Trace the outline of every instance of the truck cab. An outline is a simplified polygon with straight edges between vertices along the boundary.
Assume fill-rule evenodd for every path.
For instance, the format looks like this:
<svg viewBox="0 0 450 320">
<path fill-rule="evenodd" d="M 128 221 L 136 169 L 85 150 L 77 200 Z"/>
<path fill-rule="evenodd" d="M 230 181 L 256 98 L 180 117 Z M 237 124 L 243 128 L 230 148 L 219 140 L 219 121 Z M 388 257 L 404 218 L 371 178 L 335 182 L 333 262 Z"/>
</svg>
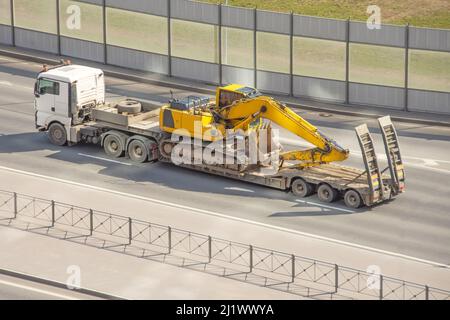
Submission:
<svg viewBox="0 0 450 320">
<path fill-rule="evenodd" d="M 35 85 L 35 120 L 36 128 L 42 131 L 49 131 L 52 142 L 58 145 L 62 145 L 73 140 L 71 133 L 71 127 L 82 123 L 89 118 L 91 110 L 96 106 L 105 102 L 104 76 L 102 70 L 94 68 L 65 63 L 62 65 L 51 68 L 44 68 L 38 75 Z"/>
</svg>

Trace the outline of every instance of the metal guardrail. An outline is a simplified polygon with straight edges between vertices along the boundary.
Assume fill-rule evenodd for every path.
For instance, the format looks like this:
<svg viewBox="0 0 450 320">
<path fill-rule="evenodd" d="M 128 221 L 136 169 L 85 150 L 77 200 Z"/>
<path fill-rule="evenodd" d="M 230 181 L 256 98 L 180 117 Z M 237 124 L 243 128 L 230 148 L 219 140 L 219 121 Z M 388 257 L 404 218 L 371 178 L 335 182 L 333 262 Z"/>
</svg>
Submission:
<svg viewBox="0 0 450 320">
<path fill-rule="evenodd" d="M 0 218 L 29 222 L 50 228 L 56 227 L 88 237 L 94 237 L 121 245 L 132 245 L 139 248 L 153 250 L 163 255 L 170 254 L 183 257 L 202 259 L 201 263 L 232 266 L 248 273 L 259 275 L 270 275 L 271 279 L 284 283 L 304 282 L 315 285 L 334 294 L 347 292 L 355 294 L 362 299 L 427 300 L 450 300 L 450 291 L 445 290 L 351 268 L 309 258 L 213 237 L 127 217 L 16 193 L 0 190 Z"/>
</svg>

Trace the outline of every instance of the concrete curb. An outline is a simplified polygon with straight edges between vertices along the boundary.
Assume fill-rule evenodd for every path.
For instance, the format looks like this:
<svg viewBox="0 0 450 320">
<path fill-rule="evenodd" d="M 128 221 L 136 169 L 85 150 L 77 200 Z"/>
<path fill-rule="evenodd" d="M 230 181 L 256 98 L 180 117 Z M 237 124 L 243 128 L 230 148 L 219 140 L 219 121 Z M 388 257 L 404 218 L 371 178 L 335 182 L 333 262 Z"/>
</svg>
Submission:
<svg viewBox="0 0 450 320">
<path fill-rule="evenodd" d="M 214 95 L 215 91 L 211 89 L 196 87 L 195 84 L 191 85 L 153 79 L 116 71 L 104 70 L 104 74 L 108 76 L 131 81 L 166 87 L 189 91 L 194 91 L 200 93 Z M 320 112 L 325 112 L 343 115 L 371 118 L 378 118 L 384 116 L 381 114 L 366 112 L 358 112 L 349 110 L 345 110 L 328 107 L 319 106 L 315 106 L 303 103 L 298 103 L 283 101 L 283 96 L 278 96 L 279 100 L 294 108 Z M 8 50 L 0 49 L 0 55 L 9 56 L 17 59 L 49 64 L 51 65 L 55 65 L 59 63 L 59 59 L 53 59 L 36 56 L 29 54 L 16 52 Z M 396 122 L 414 123 L 419 124 L 437 126 L 450 127 L 450 122 L 407 117 L 401 116 L 391 115 L 391 119 Z M 352 106 L 344 104 L 336 104 L 345 108 Z M 384 108 L 379 110 L 384 110 L 389 114 L 390 109 Z"/>
<path fill-rule="evenodd" d="M 101 292 L 89 289 L 81 288 L 72 290 L 68 288 L 66 284 L 59 282 L 47 279 L 41 278 L 31 275 L 10 270 L 0 268 L 0 274 L 29 281 L 42 284 L 47 285 L 58 288 L 83 294 L 108 300 L 127 300 L 124 298 L 115 296 Z"/>
</svg>

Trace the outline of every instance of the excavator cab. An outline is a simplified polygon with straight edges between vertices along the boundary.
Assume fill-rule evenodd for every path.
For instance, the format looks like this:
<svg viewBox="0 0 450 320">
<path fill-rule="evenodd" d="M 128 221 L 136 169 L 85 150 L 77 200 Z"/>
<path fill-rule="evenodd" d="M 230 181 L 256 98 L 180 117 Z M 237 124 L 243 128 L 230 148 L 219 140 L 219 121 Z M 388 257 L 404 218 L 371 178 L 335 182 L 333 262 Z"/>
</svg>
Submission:
<svg viewBox="0 0 450 320">
<path fill-rule="evenodd" d="M 225 107 L 229 106 L 236 101 L 246 98 L 252 98 L 263 95 L 256 89 L 251 87 L 235 84 L 231 84 L 224 87 L 218 87 L 216 91 L 216 104 L 219 109 Z"/>
</svg>

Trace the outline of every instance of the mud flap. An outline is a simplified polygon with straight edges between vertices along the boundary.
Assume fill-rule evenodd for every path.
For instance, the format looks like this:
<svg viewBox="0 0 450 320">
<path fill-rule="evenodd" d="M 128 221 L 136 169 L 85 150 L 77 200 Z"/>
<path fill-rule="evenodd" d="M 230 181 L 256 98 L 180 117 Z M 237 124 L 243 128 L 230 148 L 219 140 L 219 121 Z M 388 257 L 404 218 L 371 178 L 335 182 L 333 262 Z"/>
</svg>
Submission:
<svg viewBox="0 0 450 320">
<path fill-rule="evenodd" d="M 359 143 L 362 153 L 364 163 L 366 170 L 371 197 L 371 202 L 374 203 L 378 202 L 383 199 L 383 183 L 381 174 L 377 159 L 376 152 L 375 152 L 373 140 L 366 123 L 355 128 Z"/>
<path fill-rule="evenodd" d="M 395 194 L 402 193 L 405 188 L 405 175 L 404 166 L 402 160 L 399 146 L 398 137 L 394 126 L 389 116 L 383 117 L 378 119 L 378 120 L 382 135 L 388 162 L 390 173 L 392 179 L 393 185 L 393 190 Z"/>
</svg>

